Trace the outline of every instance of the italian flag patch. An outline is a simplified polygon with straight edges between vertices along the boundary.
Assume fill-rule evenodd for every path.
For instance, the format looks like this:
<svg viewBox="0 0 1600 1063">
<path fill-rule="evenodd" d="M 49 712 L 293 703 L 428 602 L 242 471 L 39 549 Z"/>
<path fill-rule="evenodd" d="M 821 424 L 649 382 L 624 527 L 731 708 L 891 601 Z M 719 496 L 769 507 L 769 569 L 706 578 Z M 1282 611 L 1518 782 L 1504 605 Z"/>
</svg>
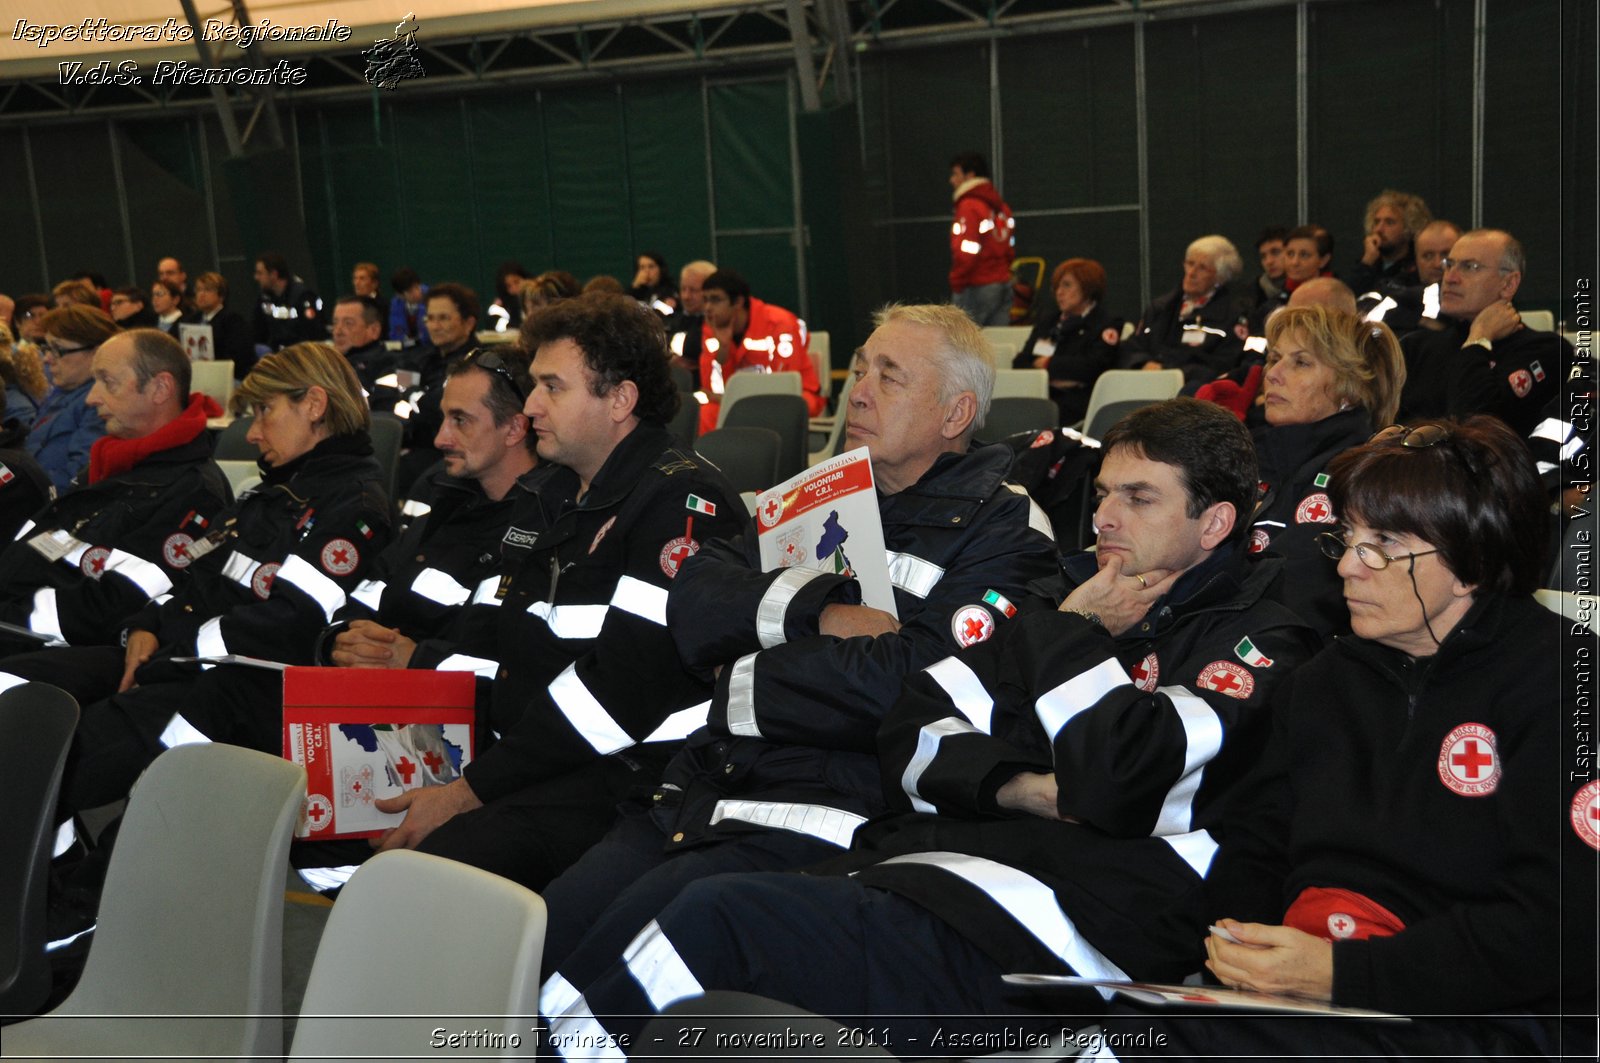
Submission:
<svg viewBox="0 0 1600 1063">
<path fill-rule="evenodd" d="M 1014 616 L 1017 610 L 1011 601 L 996 591 L 990 589 L 985 592 L 982 601 L 986 604 L 993 606 L 1008 618 Z"/>
<path fill-rule="evenodd" d="M 356 527 L 362 536 L 367 539 L 371 539 L 374 533 L 370 526 L 363 521 L 358 519 L 356 523 Z"/>
<path fill-rule="evenodd" d="M 715 516 L 717 511 L 716 505 L 693 494 L 689 494 L 686 500 L 686 508 L 691 511 L 709 516 Z"/>
<path fill-rule="evenodd" d="M 1329 476 L 1325 473 L 1318 473 L 1314 478 L 1314 486 L 1321 488 L 1326 487 L 1329 482 Z"/>
<path fill-rule="evenodd" d="M 1249 638 L 1245 637 L 1240 640 L 1234 648 L 1234 652 L 1238 658 L 1250 666 L 1263 668 L 1270 667 L 1274 664 L 1272 659 L 1265 656 L 1257 649 Z"/>
</svg>

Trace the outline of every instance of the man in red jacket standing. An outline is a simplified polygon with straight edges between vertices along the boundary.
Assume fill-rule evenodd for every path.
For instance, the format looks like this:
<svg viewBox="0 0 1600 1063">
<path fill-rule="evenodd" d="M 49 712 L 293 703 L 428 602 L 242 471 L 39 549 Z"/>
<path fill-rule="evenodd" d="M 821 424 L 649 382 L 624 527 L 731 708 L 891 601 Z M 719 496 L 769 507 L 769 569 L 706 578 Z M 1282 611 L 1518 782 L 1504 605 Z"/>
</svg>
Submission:
<svg viewBox="0 0 1600 1063">
<path fill-rule="evenodd" d="M 1014 240 L 1015 224 L 1010 209 L 992 183 L 985 158 L 977 152 L 964 152 L 952 158 L 949 180 L 953 189 L 954 219 L 951 230 L 951 264 L 949 279 L 953 303 L 964 310 L 980 326 L 1008 325 L 1011 300 L 1011 264 L 1015 255 Z"/>
</svg>

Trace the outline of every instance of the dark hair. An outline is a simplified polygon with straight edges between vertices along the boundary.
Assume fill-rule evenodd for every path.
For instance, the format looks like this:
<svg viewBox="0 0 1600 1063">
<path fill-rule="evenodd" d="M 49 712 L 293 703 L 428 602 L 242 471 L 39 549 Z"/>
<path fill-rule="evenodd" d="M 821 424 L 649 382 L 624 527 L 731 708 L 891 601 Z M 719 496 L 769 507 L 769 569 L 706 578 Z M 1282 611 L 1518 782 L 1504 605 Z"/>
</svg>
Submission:
<svg viewBox="0 0 1600 1063">
<path fill-rule="evenodd" d="M 29 293 L 17 297 L 14 301 L 13 314 L 13 322 L 19 322 L 31 311 L 41 308 L 50 309 L 50 300 L 48 296 L 38 293 Z"/>
<path fill-rule="evenodd" d="M 1313 241 L 1319 256 L 1329 256 L 1333 253 L 1334 245 L 1333 237 L 1326 228 L 1316 224 L 1309 224 L 1296 227 L 1289 231 L 1285 239 L 1285 243 L 1294 239 L 1307 239 Z"/>
<path fill-rule="evenodd" d="M 401 267 L 394 272 L 391 277 L 391 287 L 396 294 L 403 296 L 413 287 L 421 283 L 421 278 L 417 271 L 409 267 Z"/>
<path fill-rule="evenodd" d="M 1263 228 L 1254 245 L 1258 250 L 1262 244 L 1273 241 L 1286 242 L 1290 231 L 1289 226 L 1276 225 Z"/>
<path fill-rule="evenodd" d="M 171 296 L 181 304 L 184 302 L 185 296 L 182 286 L 174 282 L 162 280 L 158 278 L 152 282 L 151 289 L 158 287 L 164 288 L 168 293 Z"/>
<path fill-rule="evenodd" d="M 660 284 L 667 285 L 672 283 L 672 274 L 667 261 L 661 253 L 654 251 L 644 251 L 637 254 L 636 258 L 647 258 L 654 262 L 659 269 L 661 274 Z"/>
<path fill-rule="evenodd" d="M 626 379 L 634 382 L 640 393 L 633 412 L 643 422 L 664 426 L 678 410 L 679 398 L 668 369 L 670 356 L 664 324 L 659 314 L 628 297 L 605 293 L 591 293 L 547 305 L 525 319 L 521 328 L 521 347 L 533 353 L 542 345 L 569 338 L 582 350 L 585 365 L 594 377 L 591 392 L 602 397 Z"/>
<path fill-rule="evenodd" d="M 257 255 L 256 260 L 270 273 L 274 273 L 286 281 L 292 279 L 293 273 L 285 256 L 279 252 L 269 251 Z"/>
<path fill-rule="evenodd" d="M 428 301 L 440 298 L 447 298 L 452 302 L 463 319 L 470 318 L 476 320 L 480 315 L 481 309 L 478 297 L 472 290 L 464 285 L 452 282 L 433 285 L 428 291 L 426 297 Z"/>
<path fill-rule="evenodd" d="M 375 324 L 382 325 L 384 321 L 384 310 L 378 301 L 372 297 L 350 293 L 341 296 L 336 300 L 336 305 L 349 304 L 355 304 L 361 307 L 362 318 L 365 323 L 370 325 Z"/>
<path fill-rule="evenodd" d="M 501 298 L 511 298 L 510 293 L 506 286 L 506 277 L 514 275 L 526 279 L 530 277 L 529 272 L 519 262 L 512 260 L 501 262 L 497 267 L 495 275 L 496 293 Z"/>
<path fill-rule="evenodd" d="M 84 281 L 97 291 L 107 289 L 108 285 L 105 276 L 96 271 L 86 270 L 72 273 L 69 279 Z"/>
<path fill-rule="evenodd" d="M 975 151 L 968 151 L 958 153 L 952 157 L 949 164 L 951 168 L 958 168 L 976 177 L 988 178 L 991 176 L 985 156 Z"/>
<path fill-rule="evenodd" d="M 738 273 L 730 269 L 719 269 L 702 281 L 702 291 L 719 290 L 727 294 L 730 302 L 736 304 L 741 296 L 748 307 L 751 291 L 748 282 Z"/>
<path fill-rule="evenodd" d="M 58 336 L 78 344 L 97 347 L 119 331 L 117 324 L 100 307 L 89 307 L 77 304 L 70 305 L 52 310 L 44 316 L 41 323 L 46 333 Z"/>
<path fill-rule="evenodd" d="M 113 292 L 114 296 L 125 298 L 137 302 L 142 305 L 147 305 L 150 301 L 150 295 L 149 290 L 132 286 L 117 289 Z"/>
<path fill-rule="evenodd" d="M 589 279 L 583 286 L 582 293 L 586 294 L 595 292 L 612 293 L 622 293 L 626 291 L 620 280 L 614 276 L 606 274 L 601 274 Z"/>
<path fill-rule="evenodd" d="M 1479 414 L 1462 421 L 1447 419 L 1424 421 L 1447 429 L 1449 437 L 1430 447 L 1405 447 L 1401 437 L 1351 448 L 1329 464 L 1329 496 L 1336 513 L 1377 529 L 1416 535 L 1438 549 L 1441 560 L 1458 580 L 1495 593 L 1527 595 L 1540 585 L 1546 541 L 1547 503 L 1527 444 L 1496 417 Z"/>
<path fill-rule="evenodd" d="M 1187 495 L 1186 516 L 1197 519 L 1209 507 L 1220 502 L 1230 502 L 1235 510 L 1234 528 L 1225 542 L 1241 541 L 1247 536 L 1258 488 L 1257 458 L 1251 437 L 1239 419 L 1219 405 L 1190 398 L 1178 398 L 1140 408 L 1116 423 L 1102 438 L 1102 454 L 1108 454 L 1117 447 L 1128 447 L 1147 459 L 1176 467 Z"/>
<path fill-rule="evenodd" d="M 192 384 L 191 363 L 182 345 L 164 330 L 151 328 L 135 328 L 121 334 L 133 342 L 133 355 L 131 362 L 138 390 L 142 392 L 157 374 L 164 372 L 170 373 L 174 380 L 178 404 L 181 408 L 187 405 Z"/>
<path fill-rule="evenodd" d="M 489 378 L 490 384 L 484 402 L 496 426 L 504 426 L 512 417 L 523 413 L 525 397 L 532 392 L 534 385 L 530 372 L 531 357 L 519 345 L 506 343 L 493 346 L 476 348 L 465 357 L 450 361 L 446 373 L 447 379 L 475 371 Z M 501 373 L 478 365 L 477 357 L 491 353 L 498 357 L 500 363 L 515 382 L 521 394 L 516 391 Z M 536 453 L 537 436 L 530 430 L 525 437 L 526 448 L 531 453 Z"/>
<path fill-rule="evenodd" d="M 1051 283 L 1052 290 L 1060 284 L 1063 276 L 1070 274 L 1074 278 L 1089 300 L 1098 302 L 1105 298 L 1107 279 L 1103 266 L 1095 260 L 1083 258 L 1071 258 L 1059 264 L 1053 273 Z"/>
</svg>

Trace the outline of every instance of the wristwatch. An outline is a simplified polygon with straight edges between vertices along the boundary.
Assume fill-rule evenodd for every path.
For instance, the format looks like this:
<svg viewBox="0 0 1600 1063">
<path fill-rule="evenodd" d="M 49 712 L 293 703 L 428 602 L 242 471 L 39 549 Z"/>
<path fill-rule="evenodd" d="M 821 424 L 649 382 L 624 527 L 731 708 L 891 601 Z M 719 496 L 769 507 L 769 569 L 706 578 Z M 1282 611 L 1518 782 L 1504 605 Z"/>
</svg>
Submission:
<svg viewBox="0 0 1600 1063">
<path fill-rule="evenodd" d="M 1487 337 L 1481 337 L 1465 344 L 1462 346 L 1481 346 L 1487 351 L 1493 352 L 1493 341 Z"/>
<path fill-rule="evenodd" d="M 1068 611 L 1079 615 L 1094 625 L 1104 627 L 1103 620 L 1099 614 L 1091 610 L 1080 608 L 1075 608 Z"/>
</svg>

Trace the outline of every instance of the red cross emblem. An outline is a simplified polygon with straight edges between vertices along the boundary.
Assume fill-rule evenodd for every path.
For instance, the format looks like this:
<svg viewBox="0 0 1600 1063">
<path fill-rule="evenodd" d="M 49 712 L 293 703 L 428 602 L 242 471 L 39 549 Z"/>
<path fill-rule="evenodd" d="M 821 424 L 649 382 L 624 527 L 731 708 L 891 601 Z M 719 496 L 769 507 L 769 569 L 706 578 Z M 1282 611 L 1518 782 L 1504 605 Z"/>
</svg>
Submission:
<svg viewBox="0 0 1600 1063">
<path fill-rule="evenodd" d="M 660 567 L 668 578 L 674 578 L 683 562 L 699 550 L 699 544 L 692 539 L 682 536 L 670 540 L 664 545 L 659 556 Z"/>
<path fill-rule="evenodd" d="M 1334 523 L 1335 519 L 1330 499 L 1326 493 L 1318 492 L 1304 498 L 1297 507 L 1295 517 L 1296 523 Z"/>
<path fill-rule="evenodd" d="M 1148 654 L 1130 670 L 1129 675 L 1135 686 L 1146 693 L 1151 693 L 1155 691 L 1158 684 L 1159 670 L 1159 662 L 1154 652 Z"/>
<path fill-rule="evenodd" d="M 1270 544 L 1270 536 L 1264 529 L 1257 527 L 1252 532 L 1248 550 L 1250 554 L 1257 554 L 1265 551 Z"/>
<path fill-rule="evenodd" d="M 1242 700 L 1248 699 L 1253 692 L 1255 681 L 1253 675 L 1243 667 L 1228 661 L 1215 661 L 1203 668 L 1197 678 L 1198 685 L 1204 689 L 1224 694 L 1231 697 Z"/>
<path fill-rule="evenodd" d="M 962 607 L 953 615 L 951 626 L 953 636 L 958 645 L 964 648 L 986 640 L 993 634 L 995 626 L 994 618 L 984 606 L 974 604 Z"/>
<path fill-rule="evenodd" d="M 1470 797 L 1486 796 L 1497 789 L 1501 768 L 1496 749 L 1496 736 L 1487 726 L 1467 722 L 1452 729 L 1442 742 L 1437 765 L 1439 777 L 1447 788 L 1460 795 Z"/>
<path fill-rule="evenodd" d="M 1334 913 L 1328 917 L 1327 924 L 1330 932 L 1335 939 L 1348 939 L 1355 933 L 1357 926 L 1354 918 L 1342 913 Z"/>
<path fill-rule="evenodd" d="M 1570 813 L 1570 818 L 1573 829 L 1580 839 L 1592 848 L 1600 850 L 1600 780 L 1591 780 L 1577 792 L 1573 800 Z"/>
<path fill-rule="evenodd" d="M 326 796 L 316 793 L 308 795 L 304 808 L 304 821 L 309 823 L 310 831 L 319 831 L 333 824 L 333 806 Z"/>
<path fill-rule="evenodd" d="M 1531 392 L 1534 382 L 1533 378 L 1527 370 L 1518 369 L 1509 375 L 1508 382 L 1515 395 L 1519 398 L 1524 398 Z"/>
<path fill-rule="evenodd" d="M 110 549 L 102 546 L 97 546 L 89 549 L 82 556 L 80 563 L 81 570 L 91 578 L 98 580 L 103 574 L 110 555 Z"/>
<path fill-rule="evenodd" d="M 775 496 L 770 498 L 759 507 L 759 519 L 763 526 L 772 527 L 777 524 L 782 510 L 781 500 Z"/>
<path fill-rule="evenodd" d="M 430 749 L 422 757 L 424 763 L 430 772 L 437 775 L 441 766 L 443 765 L 444 759 L 435 751 Z"/>
<path fill-rule="evenodd" d="M 190 553 L 190 548 L 193 544 L 193 539 L 185 533 L 179 532 L 168 536 L 163 543 L 163 556 L 167 564 L 171 567 L 179 569 L 185 568 L 194 560 Z"/>
<path fill-rule="evenodd" d="M 403 755 L 395 765 L 398 774 L 399 772 L 403 785 L 409 786 L 411 782 L 412 777 L 417 770 L 417 765 L 410 761 L 408 757 Z"/>
<path fill-rule="evenodd" d="M 352 541 L 342 538 L 330 539 L 323 547 L 320 556 L 321 565 L 326 571 L 335 576 L 346 576 L 355 571 L 360 562 L 359 552 Z"/>
</svg>

